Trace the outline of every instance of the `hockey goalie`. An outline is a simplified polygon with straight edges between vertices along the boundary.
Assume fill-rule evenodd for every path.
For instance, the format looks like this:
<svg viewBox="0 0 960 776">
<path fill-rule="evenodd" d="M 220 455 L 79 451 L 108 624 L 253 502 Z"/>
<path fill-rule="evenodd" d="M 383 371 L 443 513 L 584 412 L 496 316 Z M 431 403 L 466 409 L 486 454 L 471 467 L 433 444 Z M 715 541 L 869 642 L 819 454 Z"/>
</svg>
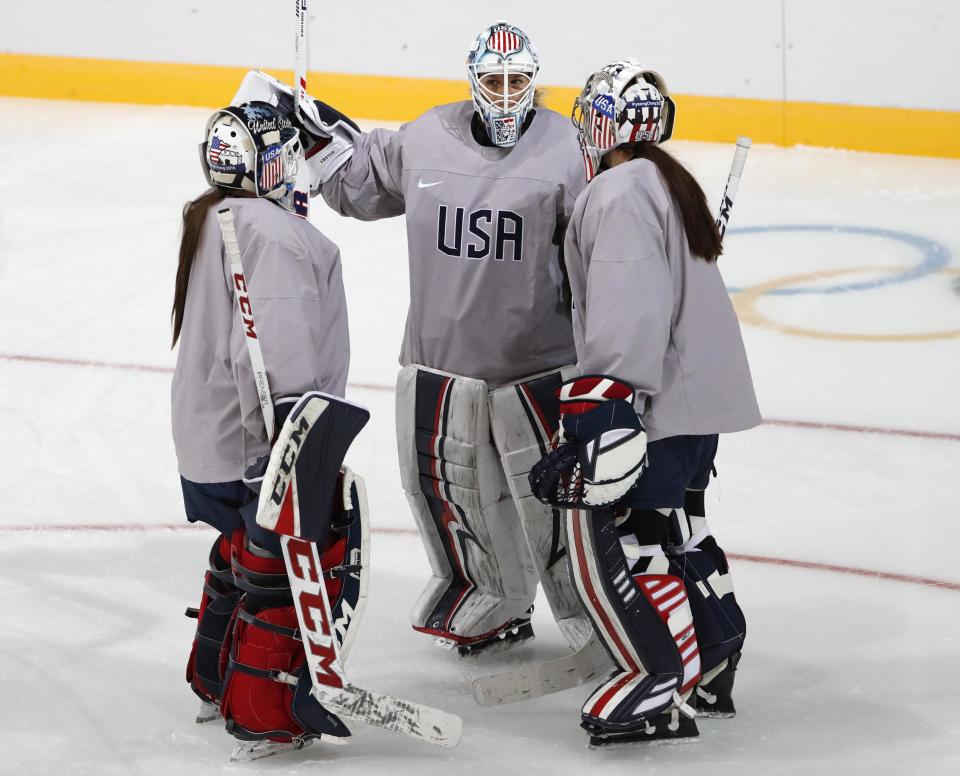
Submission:
<svg viewBox="0 0 960 776">
<path fill-rule="evenodd" d="M 581 720 L 593 746 L 639 742 L 688 741 L 698 737 L 695 706 L 703 713 L 733 716 L 732 683 L 746 632 L 745 619 L 735 597 L 726 558 L 707 526 L 703 496 L 714 468 L 719 434 L 749 429 L 761 421 L 738 322 L 716 263 L 722 249 L 720 232 L 696 180 L 660 146 L 673 132 L 674 107 L 663 77 L 632 59 L 614 62 L 590 75 L 573 109 L 588 183 L 575 203 L 565 242 L 580 376 L 565 382 L 558 391 L 561 412 L 559 444 L 530 471 L 531 488 L 545 503 L 568 508 L 567 532 L 577 592 L 614 665 L 582 707 Z"/>
<path fill-rule="evenodd" d="M 217 528 L 199 607 L 187 611 L 197 622 L 186 678 L 202 702 L 198 722 L 221 718 L 238 743 L 233 759 L 249 760 L 318 741 L 343 744 L 351 736 L 344 719 L 358 720 L 441 746 L 453 746 L 459 737 L 460 719 L 429 707 L 363 690 L 349 683 L 344 669 L 366 601 L 369 550 L 364 481 L 343 465 L 344 454 L 370 414 L 342 398 L 350 358 L 339 250 L 297 213 L 295 181 L 303 155 L 300 134 L 287 117 L 265 102 L 249 101 L 212 114 L 199 151 L 209 190 L 186 206 L 173 312 L 174 342 L 181 344 L 172 389 L 173 433 L 187 517 Z"/>
</svg>

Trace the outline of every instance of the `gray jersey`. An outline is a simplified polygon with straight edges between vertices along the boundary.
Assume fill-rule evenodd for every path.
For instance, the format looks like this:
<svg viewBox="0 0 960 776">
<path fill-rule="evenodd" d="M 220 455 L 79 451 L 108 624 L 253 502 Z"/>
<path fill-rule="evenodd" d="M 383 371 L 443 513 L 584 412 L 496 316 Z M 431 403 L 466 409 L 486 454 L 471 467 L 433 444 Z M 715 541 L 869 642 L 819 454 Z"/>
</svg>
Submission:
<svg viewBox="0 0 960 776">
<path fill-rule="evenodd" d="M 224 249 L 215 210 L 226 206 L 232 209 L 257 331 L 273 397 L 296 395 L 313 389 L 343 396 L 349 363 L 348 327 L 338 248 L 310 224 L 265 199 L 229 198 L 208 212 L 190 276 L 176 369 L 172 385 L 172 429 L 180 473 L 189 480 L 204 483 L 240 480 L 246 466 L 268 452 L 266 434 L 244 334 L 232 292 L 232 273 Z"/>
<path fill-rule="evenodd" d="M 577 199 L 566 241 L 566 258 L 574 303 L 573 320 L 581 373 L 606 373 L 628 380 L 640 393 L 638 403 L 650 441 L 675 435 L 720 433 L 748 429 L 761 421 L 739 325 L 717 264 L 692 257 L 679 213 L 654 163 L 640 158 L 617 166 L 597 176 Z"/>
<path fill-rule="evenodd" d="M 568 119 L 546 109 L 538 108 L 527 130 L 512 149 L 480 146 L 471 134 L 472 104 L 465 102 L 439 106 L 396 131 L 378 129 L 359 137 L 353 157 L 321 189 L 326 202 L 340 214 L 367 220 L 406 214 L 410 277 L 410 302 L 400 360 L 487 381 L 492 387 L 573 361 L 574 349 L 569 313 L 562 299 L 561 238 L 576 196 L 585 183 L 575 131 Z"/>
</svg>

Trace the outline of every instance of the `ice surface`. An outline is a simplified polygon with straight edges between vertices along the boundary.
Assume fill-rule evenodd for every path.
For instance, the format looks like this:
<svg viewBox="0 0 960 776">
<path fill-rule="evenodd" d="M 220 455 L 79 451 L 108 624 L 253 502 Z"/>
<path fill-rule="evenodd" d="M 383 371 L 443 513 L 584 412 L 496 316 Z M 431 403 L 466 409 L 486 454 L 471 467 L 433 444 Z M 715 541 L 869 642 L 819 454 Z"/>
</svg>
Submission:
<svg viewBox="0 0 960 776">
<path fill-rule="evenodd" d="M 953 478 L 960 472 L 960 296 L 951 288 L 960 266 L 960 161 L 756 146 L 747 162 L 721 266 L 732 289 L 796 278 L 786 289 L 869 284 L 862 290 L 759 295 L 754 309 L 781 328 L 743 326 L 763 413 L 768 419 L 939 433 L 943 438 L 772 425 L 723 439 L 708 505 L 714 530 L 729 552 L 750 631 L 737 683 L 738 718 L 702 721 L 699 745 L 589 753 L 576 723 L 589 686 L 522 704 L 483 710 L 471 701 L 470 679 L 519 661 L 558 657 L 565 649 L 542 600 L 534 617 L 539 638 L 509 655 L 463 664 L 409 630 L 406 617 L 428 570 L 400 489 L 393 434 L 392 389 L 407 297 L 404 227 L 400 219 L 366 224 L 339 218 L 316 203 L 312 220 L 343 248 L 353 344 L 350 398 L 371 408 L 372 420 L 351 451 L 350 464 L 367 478 L 374 530 L 371 599 L 349 666 L 355 683 L 440 706 L 464 716 L 464 739 L 454 751 L 437 750 L 356 724 L 351 748 L 315 747 L 242 766 L 227 764 L 233 742 L 217 723 L 194 725 L 197 702 L 182 679 L 194 623 L 180 613 L 198 600 L 211 530 L 184 528 L 169 422 L 169 315 L 181 204 L 203 189 L 196 153 L 206 110 L 95 105 L 4 99 L 0 101 L 0 599 L 0 774 L 205 774 L 259 771 L 295 774 L 418 773 L 664 774 L 708 765 L 711 774 L 959 773 L 960 523 Z M 718 203 L 733 146 L 676 142 L 672 147 Z M 920 266 L 913 276 L 892 284 L 895 268 Z M 888 339 L 933 332 L 937 339 Z"/>
</svg>

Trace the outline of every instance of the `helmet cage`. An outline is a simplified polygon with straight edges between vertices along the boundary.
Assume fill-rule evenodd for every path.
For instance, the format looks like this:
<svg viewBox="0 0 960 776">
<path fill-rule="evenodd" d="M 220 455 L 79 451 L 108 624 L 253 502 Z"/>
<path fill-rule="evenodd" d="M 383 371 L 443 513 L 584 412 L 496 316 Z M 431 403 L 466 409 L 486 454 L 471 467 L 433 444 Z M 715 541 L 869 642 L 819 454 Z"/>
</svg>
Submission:
<svg viewBox="0 0 960 776">
<path fill-rule="evenodd" d="M 492 144 L 501 147 L 510 147 L 518 141 L 524 121 L 533 105 L 539 68 L 539 57 L 528 36 L 521 30 L 505 21 L 500 21 L 480 33 L 469 52 L 467 62 L 468 75 L 474 107 L 482 121 Z M 484 81 L 484 77 L 499 74 L 503 80 L 499 92 L 494 92 Z M 528 82 L 514 93 L 510 89 L 511 76 L 524 75 Z"/>
<path fill-rule="evenodd" d="M 636 60 L 626 59 L 608 65 L 588 78 L 584 87 L 574 103 L 571 118 L 576 129 L 584 159 L 587 182 L 600 172 L 603 156 L 609 151 L 625 143 L 646 142 L 663 143 L 672 135 L 675 108 L 663 78 L 655 71 L 643 69 Z"/>
</svg>

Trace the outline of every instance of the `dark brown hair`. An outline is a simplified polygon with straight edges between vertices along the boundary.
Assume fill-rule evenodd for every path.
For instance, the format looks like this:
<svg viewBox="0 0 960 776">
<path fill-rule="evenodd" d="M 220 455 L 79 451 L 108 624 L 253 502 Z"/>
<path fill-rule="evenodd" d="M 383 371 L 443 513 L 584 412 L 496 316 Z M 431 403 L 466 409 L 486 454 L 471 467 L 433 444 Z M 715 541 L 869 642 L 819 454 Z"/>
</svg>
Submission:
<svg viewBox="0 0 960 776">
<path fill-rule="evenodd" d="M 173 329 L 172 347 L 176 345 L 182 327 L 189 277 L 198 246 L 200 237 L 209 209 L 233 193 L 220 188 L 210 188 L 197 198 L 185 204 L 182 213 L 182 225 L 178 267 L 176 277 L 174 299 L 171 314 Z"/>
<path fill-rule="evenodd" d="M 669 191 L 678 206 L 691 253 L 709 262 L 715 261 L 722 253 L 722 242 L 716 222 L 707 204 L 705 194 L 697 181 L 685 167 L 671 155 L 659 146 L 646 142 L 620 145 L 624 151 L 632 154 L 633 158 L 647 159 L 655 164 L 666 183 Z"/>
</svg>

